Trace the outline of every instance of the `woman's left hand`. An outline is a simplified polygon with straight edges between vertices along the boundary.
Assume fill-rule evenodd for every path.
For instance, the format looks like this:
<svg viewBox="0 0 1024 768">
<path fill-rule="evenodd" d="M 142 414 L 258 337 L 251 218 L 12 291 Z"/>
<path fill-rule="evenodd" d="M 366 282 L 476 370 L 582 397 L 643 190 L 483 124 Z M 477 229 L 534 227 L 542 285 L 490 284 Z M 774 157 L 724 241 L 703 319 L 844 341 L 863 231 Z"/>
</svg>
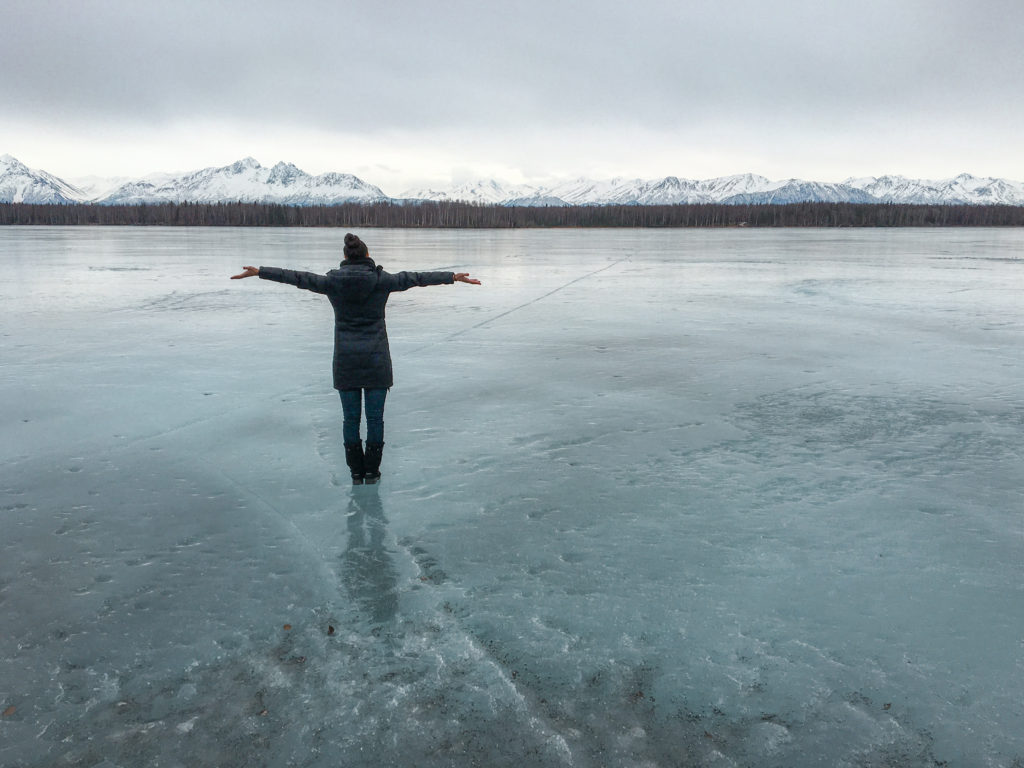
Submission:
<svg viewBox="0 0 1024 768">
<path fill-rule="evenodd" d="M 470 278 L 468 273 L 454 273 L 454 281 L 459 282 L 476 285 L 480 285 L 481 284 L 479 280 Z"/>
<path fill-rule="evenodd" d="M 259 268 L 252 266 L 243 266 L 243 272 L 236 275 L 232 275 L 230 279 L 241 279 L 245 278 L 259 275 Z"/>
</svg>

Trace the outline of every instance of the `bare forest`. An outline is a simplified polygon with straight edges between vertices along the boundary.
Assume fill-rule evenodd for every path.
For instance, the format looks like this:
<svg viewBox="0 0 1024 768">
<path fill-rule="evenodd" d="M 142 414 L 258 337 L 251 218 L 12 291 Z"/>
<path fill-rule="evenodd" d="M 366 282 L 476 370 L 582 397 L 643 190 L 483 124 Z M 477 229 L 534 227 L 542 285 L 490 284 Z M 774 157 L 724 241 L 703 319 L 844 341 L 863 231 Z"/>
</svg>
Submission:
<svg viewBox="0 0 1024 768">
<path fill-rule="evenodd" d="M 0 203 L 0 225 L 116 225 L 299 227 L 483 228 L 632 227 L 673 228 L 742 227 L 924 227 L 947 226 L 1024 226 L 1024 207 L 1000 206 L 803 203 L 783 205 L 658 205 L 517 207 L 450 202 L 347 204 L 332 206 L 293 206 L 257 203 L 203 203 L 110 206 L 86 204 L 60 205 Z"/>
</svg>

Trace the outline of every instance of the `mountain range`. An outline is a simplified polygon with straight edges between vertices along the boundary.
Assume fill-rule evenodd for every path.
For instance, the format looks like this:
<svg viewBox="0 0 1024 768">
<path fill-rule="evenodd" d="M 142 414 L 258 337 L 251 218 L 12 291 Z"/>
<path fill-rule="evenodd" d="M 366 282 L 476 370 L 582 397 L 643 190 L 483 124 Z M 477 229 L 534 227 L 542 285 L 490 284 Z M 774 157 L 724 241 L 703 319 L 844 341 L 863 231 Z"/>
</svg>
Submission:
<svg viewBox="0 0 1024 768">
<path fill-rule="evenodd" d="M 46 204 L 93 203 L 102 205 L 176 203 L 256 202 L 306 206 L 380 202 L 458 201 L 509 206 L 721 204 L 780 204 L 809 202 L 889 203 L 959 205 L 1024 205 L 1024 182 L 995 178 L 980 178 L 965 174 L 942 180 L 911 179 L 900 176 L 849 178 L 839 184 L 793 179 L 773 181 L 759 175 L 747 174 L 700 180 L 669 176 L 658 179 L 614 179 L 602 181 L 583 178 L 551 185 L 507 185 L 491 179 L 445 188 L 410 189 L 394 197 L 351 174 L 333 173 L 310 175 L 290 163 L 280 162 L 268 169 L 250 157 L 222 167 L 212 167 L 181 174 L 156 174 L 136 179 L 91 177 L 69 181 L 41 170 L 32 170 L 10 155 L 0 156 L 0 201 Z"/>
</svg>

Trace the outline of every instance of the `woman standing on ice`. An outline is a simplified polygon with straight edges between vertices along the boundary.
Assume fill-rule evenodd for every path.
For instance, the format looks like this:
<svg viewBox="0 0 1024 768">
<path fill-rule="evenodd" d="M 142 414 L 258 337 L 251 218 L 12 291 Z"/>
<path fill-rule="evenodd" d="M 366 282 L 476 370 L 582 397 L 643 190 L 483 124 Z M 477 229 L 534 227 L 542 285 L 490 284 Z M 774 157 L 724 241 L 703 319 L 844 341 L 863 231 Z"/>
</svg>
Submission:
<svg viewBox="0 0 1024 768">
<path fill-rule="evenodd" d="M 388 390 L 393 384 L 393 373 L 385 322 L 385 306 L 391 293 L 411 288 L 460 282 L 479 285 L 479 280 L 469 278 L 469 273 L 437 272 L 402 272 L 390 274 L 375 264 L 362 240 L 352 233 L 344 235 L 344 258 L 339 268 L 322 275 L 272 267 L 243 267 L 243 272 L 230 278 L 237 279 L 255 276 L 326 295 L 333 306 L 335 317 L 333 372 L 334 388 L 339 390 L 343 409 L 343 436 L 347 461 L 354 485 L 378 482 L 383 448 L 383 411 Z M 365 403 L 367 426 L 365 454 L 360 439 L 360 418 Z"/>
</svg>

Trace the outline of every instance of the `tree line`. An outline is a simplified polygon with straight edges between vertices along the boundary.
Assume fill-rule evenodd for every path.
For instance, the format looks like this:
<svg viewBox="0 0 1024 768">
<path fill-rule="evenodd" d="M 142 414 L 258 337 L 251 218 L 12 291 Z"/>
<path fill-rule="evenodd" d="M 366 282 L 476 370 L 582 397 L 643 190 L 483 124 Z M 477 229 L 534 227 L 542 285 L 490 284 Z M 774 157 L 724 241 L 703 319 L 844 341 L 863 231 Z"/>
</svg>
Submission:
<svg viewBox="0 0 1024 768">
<path fill-rule="evenodd" d="M 295 206 L 267 203 L 174 203 L 125 205 L 0 203 L 0 225 L 118 225 L 183 226 L 466 228 L 639 227 L 924 227 L 947 226 L 1024 226 L 1024 206 L 1004 206 L 819 203 L 744 205 L 707 204 L 516 207 L 456 202 L 427 202 L 408 203 L 350 203 L 328 206 Z"/>
</svg>

